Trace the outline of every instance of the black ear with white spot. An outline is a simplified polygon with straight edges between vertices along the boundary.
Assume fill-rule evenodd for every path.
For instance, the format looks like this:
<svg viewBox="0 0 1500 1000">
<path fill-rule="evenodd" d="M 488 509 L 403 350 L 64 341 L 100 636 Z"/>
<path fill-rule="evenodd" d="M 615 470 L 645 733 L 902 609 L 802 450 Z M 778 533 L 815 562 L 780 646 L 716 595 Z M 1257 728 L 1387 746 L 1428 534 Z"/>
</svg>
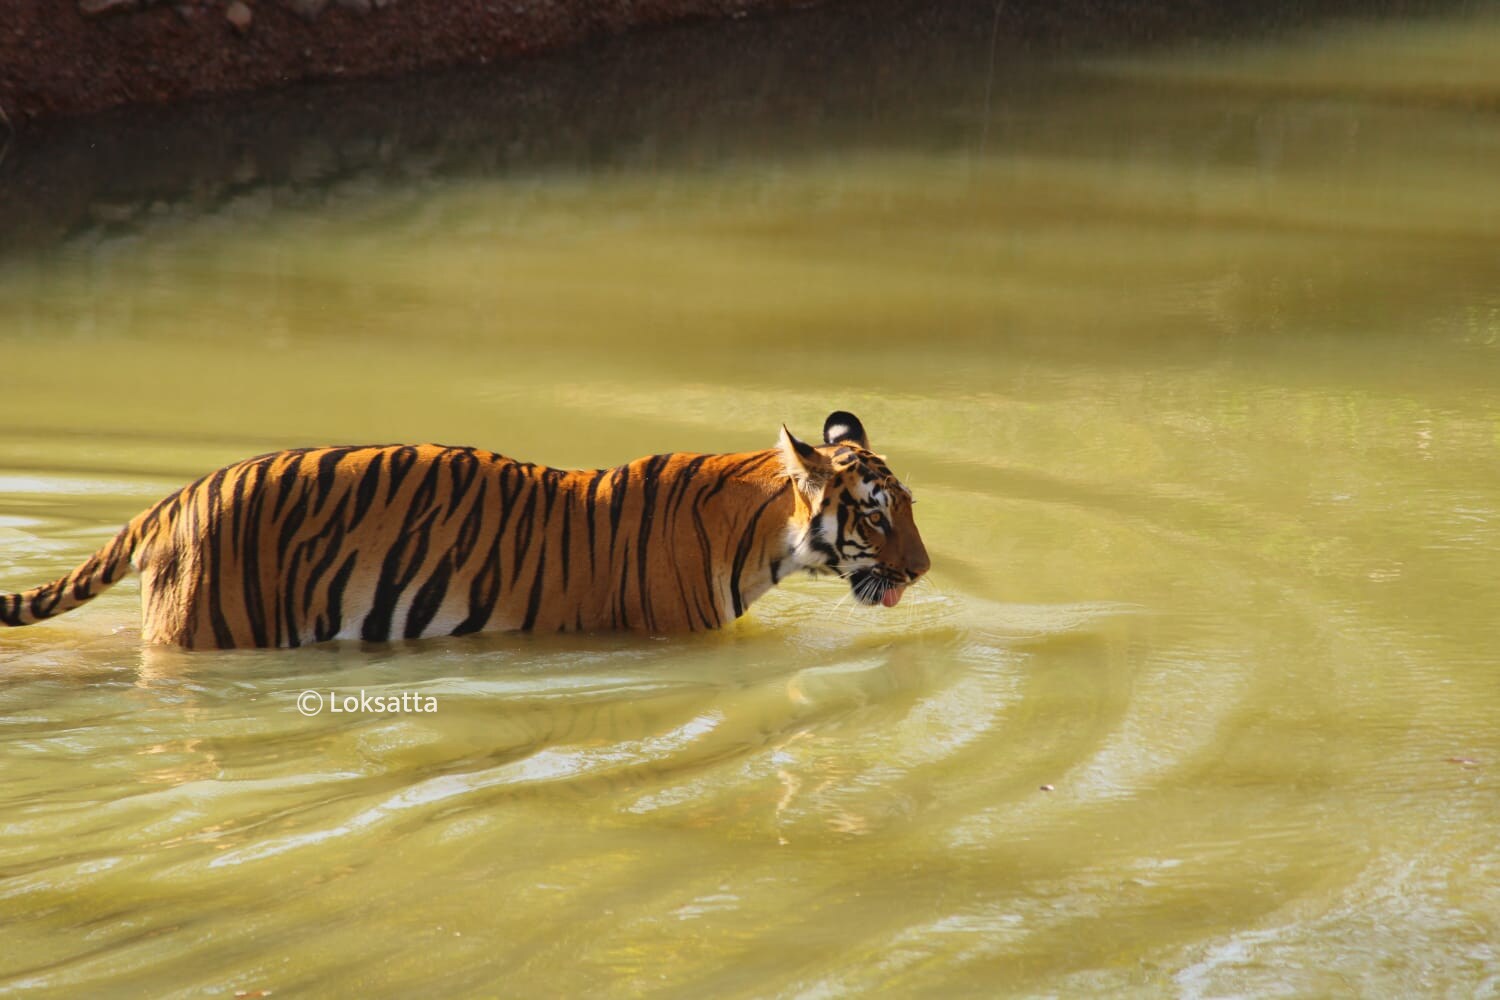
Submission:
<svg viewBox="0 0 1500 1000">
<path fill-rule="evenodd" d="M 859 419 L 848 411 L 835 411 L 827 417 L 824 428 L 824 442 L 830 445 L 848 441 L 864 449 L 869 449 L 869 443 L 864 429 Z"/>
</svg>

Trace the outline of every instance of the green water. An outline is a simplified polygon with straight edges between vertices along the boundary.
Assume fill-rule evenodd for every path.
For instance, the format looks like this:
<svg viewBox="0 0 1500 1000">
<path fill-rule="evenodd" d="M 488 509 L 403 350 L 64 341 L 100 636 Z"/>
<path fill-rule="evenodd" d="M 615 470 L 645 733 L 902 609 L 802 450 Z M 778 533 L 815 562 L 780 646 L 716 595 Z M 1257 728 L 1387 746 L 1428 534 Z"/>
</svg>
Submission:
<svg viewBox="0 0 1500 1000">
<path fill-rule="evenodd" d="M 832 408 L 852 408 L 913 491 L 934 571 L 894 609 L 856 607 L 836 582 L 788 581 L 724 633 L 692 638 L 487 636 L 415 644 L 193 655 L 141 646 L 133 581 L 66 617 L 0 637 L 0 992 L 88 995 L 945 996 L 1500 996 L 1500 136 L 1500 16 L 1481 6 L 1418 21 L 1340 22 L 1241 40 L 1047 60 L 980 76 L 869 134 L 829 123 L 838 139 L 594 160 L 556 156 L 515 169 L 334 179 L 308 193 L 265 184 L 193 212 L 165 207 L 0 262 L 0 588 L 26 588 L 66 572 L 157 497 L 219 464 L 276 447 L 402 440 L 473 444 L 539 462 L 588 468 L 662 451 L 768 448 L 783 420 L 806 438 Z M 434 711 L 299 713 L 300 692 L 411 695 Z"/>
</svg>

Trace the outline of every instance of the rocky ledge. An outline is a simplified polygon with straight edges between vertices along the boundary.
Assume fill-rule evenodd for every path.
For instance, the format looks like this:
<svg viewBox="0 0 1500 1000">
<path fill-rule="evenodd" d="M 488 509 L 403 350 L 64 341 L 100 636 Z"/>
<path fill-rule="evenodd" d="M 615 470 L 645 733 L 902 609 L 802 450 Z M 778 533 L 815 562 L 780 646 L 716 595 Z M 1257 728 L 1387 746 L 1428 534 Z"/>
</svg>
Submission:
<svg viewBox="0 0 1500 1000">
<path fill-rule="evenodd" d="M 474 65 L 554 48 L 647 25 L 694 18 L 736 17 L 806 6 L 810 0 L 73 0 L 4 0 L 5 14 L 0 21 L 0 127 L 129 104 L 169 103 L 192 97 L 240 92 L 304 81 L 395 75 L 433 67 Z"/>
</svg>

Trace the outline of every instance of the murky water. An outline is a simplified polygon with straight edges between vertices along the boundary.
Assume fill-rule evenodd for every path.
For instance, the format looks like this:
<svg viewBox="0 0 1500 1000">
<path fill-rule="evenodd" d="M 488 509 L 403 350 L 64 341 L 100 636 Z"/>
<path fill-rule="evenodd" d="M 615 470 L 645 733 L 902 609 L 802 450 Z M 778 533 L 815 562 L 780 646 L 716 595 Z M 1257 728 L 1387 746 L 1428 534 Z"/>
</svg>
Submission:
<svg viewBox="0 0 1500 1000">
<path fill-rule="evenodd" d="M 493 636 L 380 647 L 195 655 L 140 647 L 134 582 L 53 623 L 0 635 L 0 990 L 76 995 L 875 995 L 1500 995 L 1500 115 L 1500 13 L 1472 5 L 1412 21 L 1336 21 L 1232 40 L 991 64 L 983 38 L 965 70 L 884 118 L 874 110 L 750 142 L 673 139 L 697 127 L 664 111 L 626 155 L 563 144 L 522 162 L 243 185 L 184 212 L 171 202 L 0 262 L 0 587 L 21 589 L 66 572 L 154 498 L 221 463 L 275 447 L 392 440 L 468 443 L 555 465 L 596 466 L 668 449 L 722 451 L 769 446 L 781 421 L 811 437 L 830 408 L 851 407 L 916 495 L 935 570 L 897 609 L 856 609 L 833 582 L 788 582 L 725 633 L 691 638 Z M 360 695 L 410 695 L 408 712 L 333 712 L 325 701 Z M 303 690 L 326 698 L 316 717 L 297 711 Z M 736 136 L 732 103 L 711 134 Z"/>
</svg>

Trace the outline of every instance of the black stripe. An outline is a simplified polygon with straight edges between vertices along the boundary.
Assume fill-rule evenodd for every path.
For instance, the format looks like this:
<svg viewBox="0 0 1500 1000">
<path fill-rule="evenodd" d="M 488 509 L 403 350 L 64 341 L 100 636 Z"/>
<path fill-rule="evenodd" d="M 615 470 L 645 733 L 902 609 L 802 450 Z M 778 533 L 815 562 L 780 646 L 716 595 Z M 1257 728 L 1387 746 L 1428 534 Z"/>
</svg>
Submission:
<svg viewBox="0 0 1500 1000">
<path fill-rule="evenodd" d="M 630 466 L 622 465 L 609 474 L 609 554 L 611 559 L 615 553 L 615 535 L 619 535 L 619 520 L 625 512 L 625 493 L 630 492 Z"/>
<path fill-rule="evenodd" d="M 648 583 L 649 555 L 649 543 L 655 512 L 656 497 L 660 484 L 660 473 L 672 456 L 663 454 L 655 456 L 647 463 L 642 475 L 643 505 L 637 548 L 637 566 L 638 594 L 646 628 L 655 631 L 656 624 L 649 597 Z"/>
<path fill-rule="evenodd" d="M 556 470 L 548 470 L 543 474 L 542 487 L 544 502 L 541 517 L 541 526 L 544 536 L 550 526 L 552 516 L 558 491 L 558 485 L 559 475 Z"/>
<path fill-rule="evenodd" d="M 245 515 L 245 504 L 244 497 L 246 485 L 254 468 L 241 465 L 236 468 L 236 475 L 230 504 L 232 540 L 232 546 L 235 551 L 239 551 Z"/>
<path fill-rule="evenodd" d="M 198 487 L 207 482 L 208 476 L 193 484 L 193 493 L 182 493 L 180 506 L 171 521 L 157 529 L 157 538 L 168 538 L 175 533 L 175 524 L 187 520 L 187 537 L 202 540 L 199 547 L 211 573 L 220 573 L 220 578 L 213 583 L 223 583 L 220 567 L 223 563 L 223 548 L 226 542 L 223 529 L 224 513 L 214 513 L 214 506 L 202 500 L 202 506 L 208 509 L 208 528 L 218 528 L 217 532 L 205 532 L 199 514 Z M 207 613 L 217 612 L 226 621 L 223 625 L 224 643 L 219 649 L 234 648 L 234 634 L 230 628 L 221 602 L 216 608 L 211 603 Z M 162 552 L 172 552 L 172 544 L 161 544 Z M 214 600 L 222 601 L 222 591 L 214 591 Z M 219 639 L 219 633 L 214 630 L 214 643 Z M 264 466 L 262 462 L 257 464 L 257 470 Z M 196 626 L 188 629 L 196 634 Z"/>
<path fill-rule="evenodd" d="M 386 497 L 387 505 L 393 500 L 397 491 L 417 460 L 418 455 L 416 449 L 409 446 L 400 446 L 388 451 L 389 476 Z"/>
<path fill-rule="evenodd" d="M 494 545 L 489 548 L 484 563 L 470 584 L 470 613 L 453 631 L 453 635 L 464 635 L 480 630 L 487 623 L 493 612 L 499 596 L 500 584 L 499 542 L 497 537 Z"/>
<path fill-rule="evenodd" d="M 703 464 L 710 456 L 706 455 L 700 455 L 687 462 L 685 466 L 677 472 L 675 481 L 663 506 L 670 508 L 670 515 L 674 521 L 688 494 L 688 486 L 700 471 Z"/>
<path fill-rule="evenodd" d="M 481 480 L 468 513 L 461 524 L 453 548 L 453 558 L 455 568 L 461 569 L 467 562 L 478 539 L 485 511 L 484 502 L 488 485 L 488 480 Z"/>
<path fill-rule="evenodd" d="M 224 542 L 222 523 L 218 535 L 211 535 L 204 547 L 205 564 L 198 568 L 198 576 L 207 581 L 207 593 L 204 598 L 208 608 L 208 622 L 213 628 L 213 646 L 218 649 L 234 649 L 234 637 L 223 609 L 222 547 Z M 157 533 L 170 532 L 172 523 L 181 516 L 184 500 L 190 504 L 186 516 L 193 528 L 192 537 L 201 538 L 196 529 L 198 510 L 187 490 L 195 488 L 196 484 L 177 493 L 169 504 L 157 504 Z M 252 475 L 259 471 L 264 462 L 242 463 L 234 467 L 234 516 L 238 523 L 245 515 L 245 482 L 252 481 Z M 161 546 L 165 552 L 171 552 L 171 546 Z M 236 540 L 236 551 L 240 543 Z"/>
<path fill-rule="evenodd" d="M 760 452 L 751 455 L 727 469 L 720 472 L 719 478 L 716 483 L 698 502 L 705 502 L 719 492 L 727 482 L 756 465 L 762 464 L 776 457 L 776 452 Z"/>
<path fill-rule="evenodd" d="M 382 642 L 389 640 L 396 605 L 401 594 L 415 576 L 425 559 L 430 540 L 430 530 L 438 510 L 413 508 L 408 514 L 395 542 L 388 551 L 383 562 L 370 609 L 362 625 L 361 636 L 365 641 Z"/>
<path fill-rule="evenodd" d="M 30 603 L 30 614 L 37 619 L 50 618 L 57 605 L 61 595 L 63 581 L 55 581 L 37 589 Z"/>
<path fill-rule="evenodd" d="M 836 548 L 841 549 L 844 543 L 849 537 L 849 525 L 855 516 L 853 497 L 846 491 L 841 492 L 840 501 L 836 510 L 836 529 L 837 533 L 834 542 Z"/>
<path fill-rule="evenodd" d="M 266 623 L 261 598 L 259 554 L 261 519 L 268 483 L 267 477 L 262 475 L 255 481 L 246 500 L 246 515 L 244 531 L 244 543 L 241 550 L 242 572 L 242 593 L 247 619 L 250 623 L 254 647 L 262 648 L 267 645 Z"/>
<path fill-rule="evenodd" d="M 352 531 L 359 525 L 372 506 L 378 487 L 385 452 L 377 451 L 362 476 L 356 490 L 356 502 L 348 527 Z"/>
<path fill-rule="evenodd" d="M 694 606 L 705 629 L 712 629 L 718 627 L 720 620 L 716 606 L 715 608 L 715 617 L 711 620 L 706 612 L 703 608 L 696 592 L 693 597 Z"/>
<path fill-rule="evenodd" d="M 558 469 L 546 468 L 540 472 L 540 482 L 543 489 L 547 507 L 551 507 L 556 498 L 560 481 L 562 474 Z"/>
<path fill-rule="evenodd" d="M 451 517 L 455 512 L 475 480 L 479 470 L 479 463 L 472 450 L 460 449 L 453 449 L 448 454 L 451 483 L 451 494 L 446 514 Z"/>
<path fill-rule="evenodd" d="M 280 519 L 284 507 L 294 488 L 304 485 L 302 479 L 301 465 L 306 453 L 302 451 L 290 451 L 283 454 L 289 461 L 287 467 L 281 470 L 279 484 L 280 488 L 272 512 L 272 522 Z"/>
<path fill-rule="evenodd" d="M 222 501 L 223 483 L 230 468 L 226 467 L 218 470 L 209 477 L 204 487 L 204 492 L 210 511 L 216 511 L 222 507 Z"/>
<path fill-rule="evenodd" d="M 530 594 L 526 616 L 522 628 L 527 632 L 533 628 L 539 611 L 545 572 L 546 541 L 561 475 L 557 470 L 547 469 L 542 471 L 542 488 L 545 498 L 541 521 L 542 540 L 538 547 L 537 567 Z M 565 512 L 563 530 L 564 545 L 566 548 L 567 532 L 567 521 Z M 565 567 L 567 556 L 565 547 L 564 558 Z"/>
<path fill-rule="evenodd" d="M 821 518 L 816 516 L 810 521 L 806 539 L 809 546 L 814 551 L 825 555 L 830 565 L 838 563 L 840 559 L 838 551 L 824 539 Z"/>
<path fill-rule="evenodd" d="M 325 573 L 329 570 L 340 553 L 345 535 L 343 519 L 350 497 L 346 491 L 330 515 L 322 531 L 304 543 L 310 550 L 320 546 L 323 554 L 310 568 L 303 588 L 302 605 L 303 615 L 309 615 L 312 611 L 314 590 Z"/>
<path fill-rule="evenodd" d="M 617 536 L 630 479 L 630 469 L 628 465 L 622 465 L 614 470 L 611 476 L 611 493 L 609 513 L 611 533 L 609 551 L 612 564 Z"/>
<path fill-rule="evenodd" d="M 295 597 L 296 591 L 295 583 L 297 568 L 302 560 L 305 550 L 305 546 L 298 546 L 282 564 L 281 587 L 281 599 L 278 606 L 276 628 L 279 645 L 295 648 L 301 645 L 301 637 Z M 280 642 L 284 628 L 285 642 Z"/>
<path fill-rule="evenodd" d="M 502 506 L 509 507 L 519 496 L 521 492 L 530 481 L 529 472 L 532 467 L 529 463 L 519 463 L 511 462 L 501 467 L 500 489 Z M 514 488 L 510 487 L 513 480 Z"/>
<path fill-rule="evenodd" d="M 223 538 L 216 538 L 214 545 L 210 547 L 211 558 L 208 566 L 200 572 L 206 575 L 208 585 L 207 606 L 211 626 L 213 630 L 216 648 L 229 649 L 235 645 L 232 631 L 229 626 L 223 605 L 222 584 L 222 566 L 221 551 L 223 544 Z M 237 489 L 243 482 L 243 475 L 237 482 Z"/>
<path fill-rule="evenodd" d="M 404 581 L 400 578 L 403 556 L 413 537 L 403 533 L 387 551 L 370 608 L 361 626 L 361 636 L 365 641 L 380 642 L 388 640 L 394 609 L 402 587 L 410 580 L 409 575 Z"/>
<path fill-rule="evenodd" d="M 451 555 L 445 555 L 439 562 L 433 573 L 417 592 L 408 614 L 403 637 L 409 639 L 419 638 L 436 615 L 447 592 L 452 569 Z"/>
<path fill-rule="evenodd" d="M 307 511 L 307 506 L 300 497 L 298 502 L 290 507 L 278 533 L 276 551 L 278 560 L 285 559 L 288 555 L 291 541 L 306 519 Z"/>
<path fill-rule="evenodd" d="M 740 540 L 733 562 L 730 579 L 734 618 L 738 618 L 744 611 L 741 589 L 741 575 L 750 550 L 753 544 L 755 528 L 764 512 L 777 498 L 779 494 L 773 494 L 764 501 L 752 516 Z"/>
<path fill-rule="evenodd" d="M 673 559 L 674 576 L 679 594 L 679 598 L 685 617 L 690 618 L 692 609 L 688 590 L 682 575 L 681 566 L 677 561 Z"/>
<path fill-rule="evenodd" d="M 315 631 L 315 639 L 320 642 L 336 637 L 342 628 L 342 600 L 344 592 L 357 560 L 357 553 L 351 553 L 331 580 L 325 601 L 326 613 L 319 616 Z"/>
<path fill-rule="evenodd" d="M 564 508 L 562 512 L 561 543 L 561 563 L 562 588 L 565 593 L 569 583 L 571 549 L 572 491 L 564 491 Z"/>
<path fill-rule="evenodd" d="M 106 550 L 101 580 L 106 586 L 114 583 L 120 570 L 126 566 L 134 552 L 135 541 L 128 526 L 119 531 Z"/>
<path fill-rule="evenodd" d="M 523 465 L 516 463 L 502 468 L 499 486 L 501 499 L 499 523 L 493 536 L 493 558 L 498 569 L 501 565 L 500 552 L 507 527 L 516 509 L 514 501 L 520 494 L 526 482 Z M 515 490 L 509 489 L 506 484 L 512 479 L 516 480 Z"/>
<path fill-rule="evenodd" d="M 430 533 L 439 511 L 433 503 L 442 466 L 437 462 L 431 462 L 426 474 L 413 492 L 406 505 L 406 514 L 395 542 L 388 551 L 382 565 L 371 607 L 362 625 L 361 634 L 366 641 L 383 642 L 390 638 L 395 607 L 402 593 L 424 563 L 430 542 Z M 392 456 L 392 475 L 396 475 L 396 458 Z M 401 477 L 411 470 L 411 463 L 407 463 Z"/>
<path fill-rule="evenodd" d="M 513 587 L 518 579 L 526 553 L 530 546 L 537 498 L 541 488 L 534 484 L 520 517 L 517 521 L 512 540 L 512 569 L 510 583 Z"/>
<path fill-rule="evenodd" d="M 585 511 L 588 529 L 588 545 L 590 569 L 591 575 L 595 570 L 596 527 L 595 520 L 598 489 L 608 470 L 599 469 L 591 478 L 585 494 Z"/>
<path fill-rule="evenodd" d="M 427 513 L 431 507 L 434 516 L 437 512 L 434 506 L 438 491 L 438 484 L 443 467 L 439 461 L 433 461 L 429 465 L 426 473 L 411 497 L 405 505 L 407 526 L 413 524 L 417 518 Z"/>
<path fill-rule="evenodd" d="M 540 608 L 543 582 L 545 573 L 545 562 L 546 548 L 544 543 L 539 547 L 536 571 L 530 593 L 526 614 L 521 629 L 525 631 L 531 631 L 535 624 Z"/>
<path fill-rule="evenodd" d="M 702 490 L 695 499 L 692 511 L 695 532 L 698 540 L 703 567 L 705 593 L 715 609 L 715 625 L 722 624 L 722 611 L 718 605 L 715 581 L 713 575 L 712 547 L 702 516 L 702 502 L 707 490 Z"/>
<path fill-rule="evenodd" d="M 98 567 L 100 560 L 100 553 L 95 553 L 81 566 L 66 578 L 72 581 L 71 595 L 75 602 L 86 601 L 92 597 L 92 578 Z"/>
<path fill-rule="evenodd" d="M 630 559 L 630 544 L 627 538 L 623 556 L 619 581 L 616 598 L 617 611 L 614 625 L 618 628 L 631 628 L 630 621 L 626 604 Z"/>
<path fill-rule="evenodd" d="M 320 511 L 327 500 L 337 480 L 337 466 L 353 450 L 349 448 L 335 448 L 322 452 L 318 459 L 317 477 L 318 493 L 313 505 L 314 513 Z"/>
</svg>

